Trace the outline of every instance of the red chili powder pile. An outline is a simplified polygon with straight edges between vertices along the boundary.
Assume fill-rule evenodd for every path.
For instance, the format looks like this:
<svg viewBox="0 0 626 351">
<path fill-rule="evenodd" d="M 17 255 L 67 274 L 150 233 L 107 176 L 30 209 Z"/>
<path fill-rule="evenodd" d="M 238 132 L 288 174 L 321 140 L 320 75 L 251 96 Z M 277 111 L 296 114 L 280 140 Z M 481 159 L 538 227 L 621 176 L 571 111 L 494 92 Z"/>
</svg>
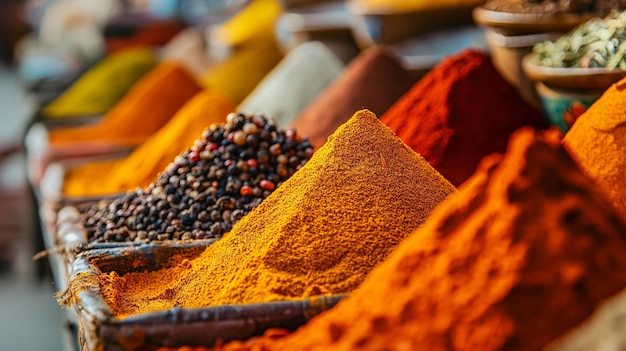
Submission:
<svg viewBox="0 0 626 351">
<path fill-rule="evenodd" d="M 477 171 L 459 190 L 439 207 L 425 223 L 397 247 L 387 260 L 374 270 L 357 290 L 334 308 L 320 315 L 294 333 L 279 340 L 259 339 L 245 343 L 233 342 L 218 350 L 308 350 L 402 350 L 533 351 L 540 350 L 586 320 L 600 303 L 626 288 L 626 226 L 603 193 L 599 192 L 592 180 L 584 176 L 560 145 L 559 135 L 553 134 L 537 136 L 529 127 L 514 134 L 506 155 L 486 158 Z"/>
<path fill-rule="evenodd" d="M 599 187 L 606 192 L 626 222 L 626 79 L 611 86 L 584 114 L 580 116 L 565 136 L 563 140 L 563 145 L 586 175 L 595 180 Z"/>
<path fill-rule="evenodd" d="M 375 47 L 364 51 L 349 64 L 341 75 L 312 102 L 292 121 L 288 127 L 294 128 L 301 134 L 307 137 L 313 146 L 317 148 L 321 147 L 329 136 L 342 124 L 346 122 L 356 111 L 365 108 L 380 116 L 414 84 L 415 80 L 408 71 L 403 68 L 399 60 L 390 50 L 380 47 Z"/>
<path fill-rule="evenodd" d="M 428 161 L 454 185 L 458 186 L 473 174 L 482 158 L 494 152 L 504 152 L 510 135 L 516 130 L 528 124 L 540 129 L 546 125 L 541 114 L 521 98 L 515 89 L 501 77 L 486 54 L 475 50 L 467 50 L 445 60 L 425 76 L 417 83 L 381 117 L 381 121 L 391 128 L 403 141 Z"/>
</svg>

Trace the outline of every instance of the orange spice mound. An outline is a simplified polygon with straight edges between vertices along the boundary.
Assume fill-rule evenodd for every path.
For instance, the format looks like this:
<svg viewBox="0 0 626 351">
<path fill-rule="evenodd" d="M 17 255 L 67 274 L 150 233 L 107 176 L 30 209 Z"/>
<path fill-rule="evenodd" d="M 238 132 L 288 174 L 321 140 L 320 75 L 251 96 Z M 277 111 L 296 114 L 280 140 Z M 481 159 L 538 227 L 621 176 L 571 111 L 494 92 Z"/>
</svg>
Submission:
<svg viewBox="0 0 626 351">
<path fill-rule="evenodd" d="M 126 96 L 118 103 L 97 123 L 73 128 L 57 129 L 51 130 L 49 136 L 50 141 L 53 145 L 84 142 L 89 143 L 109 143 L 128 146 L 137 146 L 168 122 L 173 115 L 190 99 L 202 89 L 189 72 L 180 64 L 173 62 L 167 62 L 159 65 L 147 74 L 133 86 Z"/>
<path fill-rule="evenodd" d="M 529 128 L 514 133 L 506 154 L 485 159 L 471 178 L 432 214 L 429 220 L 402 243 L 389 258 L 376 269 L 352 295 L 292 334 L 280 339 L 262 338 L 219 346 L 215 350 L 261 351 L 296 350 L 404 350 L 531 351 L 540 350 L 586 320 L 598 305 L 626 288 L 626 225 L 590 179 L 583 175 L 559 144 L 559 136 L 552 134 L 537 137 Z"/>
<path fill-rule="evenodd" d="M 563 145 L 585 174 L 596 181 L 600 188 L 607 193 L 624 220 L 626 220 L 626 78 L 609 88 L 587 111 L 578 118 L 563 140 Z"/>
<path fill-rule="evenodd" d="M 172 161 L 179 154 L 192 145 L 204 129 L 214 123 L 224 123 L 226 115 L 235 110 L 235 104 L 226 96 L 210 89 L 206 89 L 189 100 L 172 118 L 168 123 L 152 135 L 129 155 L 123 158 L 89 163 L 69 170 L 65 176 L 63 187 L 63 193 L 68 196 L 98 196 L 122 193 L 133 190 L 139 187 L 147 187 Z"/>
<path fill-rule="evenodd" d="M 349 293 L 358 287 L 373 268 L 387 257 L 399 242 L 425 221 L 435 207 L 455 191 L 454 187 L 380 122 L 373 113 L 363 109 L 341 126 L 304 166 L 278 188 L 257 207 L 239 221 L 227 235 L 207 248 L 205 252 L 178 270 L 163 270 L 128 274 L 101 282 L 101 286 L 118 284 L 117 280 L 123 280 L 123 298 L 102 294 L 115 314 L 124 315 L 167 309 L 178 306 L 187 308 L 300 299 L 314 296 Z"/>
</svg>

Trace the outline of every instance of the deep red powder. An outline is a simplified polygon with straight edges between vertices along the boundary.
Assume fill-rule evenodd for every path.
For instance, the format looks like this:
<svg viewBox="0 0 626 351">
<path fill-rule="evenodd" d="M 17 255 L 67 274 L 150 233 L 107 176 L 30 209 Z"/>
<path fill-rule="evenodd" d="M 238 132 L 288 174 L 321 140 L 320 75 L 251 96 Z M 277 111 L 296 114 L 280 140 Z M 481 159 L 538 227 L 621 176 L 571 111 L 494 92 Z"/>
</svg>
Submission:
<svg viewBox="0 0 626 351">
<path fill-rule="evenodd" d="M 546 128 L 546 123 L 541 113 L 523 100 L 514 88 L 501 77 L 486 54 L 476 50 L 467 50 L 445 60 L 419 81 L 381 117 L 381 121 L 388 126 L 408 145 L 428 161 L 437 170 L 454 185 L 458 186 L 472 175 L 482 158 L 495 152 L 504 152 L 510 135 L 516 130 L 528 124 L 537 128 Z"/>
</svg>

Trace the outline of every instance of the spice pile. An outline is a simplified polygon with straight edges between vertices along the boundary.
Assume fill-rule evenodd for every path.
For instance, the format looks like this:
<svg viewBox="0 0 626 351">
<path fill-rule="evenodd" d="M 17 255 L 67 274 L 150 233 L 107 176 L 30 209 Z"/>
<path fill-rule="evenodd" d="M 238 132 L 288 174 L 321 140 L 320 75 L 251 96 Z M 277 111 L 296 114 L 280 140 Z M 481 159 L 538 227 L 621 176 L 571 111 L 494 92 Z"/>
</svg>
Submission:
<svg viewBox="0 0 626 351">
<path fill-rule="evenodd" d="M 554 134 L 538 137 L 528 128 L 515 134 L 505 156 L 496 155 L 486 159 L 477 172 L 456 194 L 438 208 L 429 220 L 399 246 L 385 263 L 380 265 L 354 293 L 334 308 L 320 315 L 292 335 L 276 340 L 260 339 L 246 343 L 236 342 L 216 349 L 223 350 L 394 350 L 443 350 L 520 351 L 543 350 L 547 345 L 587 320 L 598 305 L 626 288 L 626 226 L 592 181 L 584 176 L 559 145 L 559 136 Z"/>
<path fill-rule="evenodd" d="M 133 84 L 157 65 L 157 59 L 154 53 L 146 48 L 132 48 L 106 57 L 85 73 L 55 100 L 45 105 L 41 110 L 41 114 L 47 118 L 63 118 L 101 115 L 105 113 L 115 105 L 131 88 Z"/>
<path fill-rule="evenodd" d="M 307 137 L 316 148 L 321 147 L 328 137 L 356 111 L 366 107 L 378 116 L 382 114 L 416 82 L 408 71 L 404 69 L 395 54 L 388 49 L 381 47 L 374 47 L 365 51 L 351 61 L 341 76 L 337 79 L 300 113 L 293 122 L 288 125 Z"/>
<path fill-rule="evenodd" d="M 246 115 L 233 113 L 228 115 L 226 125 L 213 125 L 202 133 L 202 137 L 190 148 L 177 157 L 157 179 L 146 188 L 130 192 L 110 203 L 92 205 L 82 215 L 82 220 L 90 242 L 113 242 L 154 240 L 219 238 L 231 229 L 232 225 L 240 219 L 278 187 L 308 160 L 313 153 L 313 149 L 306 139 L 301 139 L 293 130 L 279 130 L 273 121 L 260 115 Z"/>
<path fill-rule="evenodd" d="M 120 276 L 113 272 L 100 275 L 100 289 L 115 315 L 122 316 L 177 307 L 188 308 L 297 299 L 320 295 L 348 293 L 354 290 L 377 264 L 383 261 L 401 240 L 425 221 L 435 207 L 456 190 L 422 158 L 411 150 L 370 112 L 365 110 L 358 112 L 329 138 L 328 142 L 314 154 L 310 161 L 250 213 L 234 226 L 230 232 L 195 259 L 168 263 L 169 267 L 155 271 L 131 273 Z"/>
<path fill-rule="evenodd" d="M 141 187 L 146 187 L 156 178 L 159 172 L 166 168 L 173 159 L 196 140 L 198 132 L 215 123 L 223 123 L 226 116 L 235 109 L 235 105 L 225 96 L 213 90 L 208 89 L 197 94 L 183 106 L 169 122 L 132 152 L 129 156 L 119 159 L 89 163 L 79 167 L 68 170 L 63 183 L 63 194 L 70 197 L 99 196 L 121 193 Z"/>
<path fill-rule="evenodd" d="M 137 82 L 123 99 L 105 115 L 103 119 L 94 124 L 71 128 L 51 130 L 49 134 L 50 142 L 54 144 L 75 144 L 81 142 L 108 142 L 123 145 L 134 146 L 139 145 L 171 119 L 174 114 L 192 97 L 202 89 L 185 68 L 179 64 L 172 62 L 160 64 Z"/>
<path fill-rule="evenodd" d="M 466 50 L 443 61 L 417 83 L 381 117 L 381 121 L 388 126 L 408 145 L 425 159 L 455 186 L 459 185 L 472 175 L 482 158 L 494 152 L 504 152 L 510 135 L 519 128 L 528 125 L 540 128 L 545 126 L 545 121 L 540 112 L 525 102 L 513 87 L 506 82 L 495 69 L 489 57 L 484 53 L 474 50 Z"/>
<path fill-rule="evenodd" d="M 563 145 L 585 174 L 594 180 L 597 184 L 609 197 L 622 217 L 626 222 L 626 79 L 612 85 L 583 115 L 581 115 L 563 139 Z"/>
<path fill-rule="evenodd" d="M 604 18 L 594 18 L 579 26 L 566 35 L 562 36 L 555 41 L 547 41 L 536 44 L 533 49 L 534 55 L 534 60 L 538 65 L 550 67 L 581 68 L 605 68 L 609 70 L 618 69 L 626 70 L 626 12 L 613 13 Z"/>
</svg>

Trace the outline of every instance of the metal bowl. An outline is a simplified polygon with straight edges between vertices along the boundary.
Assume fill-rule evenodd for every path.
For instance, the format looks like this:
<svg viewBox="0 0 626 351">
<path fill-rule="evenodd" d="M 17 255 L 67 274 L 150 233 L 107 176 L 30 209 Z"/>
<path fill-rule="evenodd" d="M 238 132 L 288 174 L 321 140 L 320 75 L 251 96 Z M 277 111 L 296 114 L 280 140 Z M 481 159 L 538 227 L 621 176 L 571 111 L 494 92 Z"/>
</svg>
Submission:
<svg viewBox="0 0 626 351">
<path fill-rule="evenodd" d="M 399 12 L 364 8 L 353 2 L 347 2 L 347 8 L 351 18 L 352 31 L 358 46 L 365 48 L 370 46 L 394 44 L 420 34 L 472 24 L 471 12 L 473 7 L 465 6 L 460 6 L 453 8 L 439 9 L 435 8 L 426 10 Z"/>
</svg>

